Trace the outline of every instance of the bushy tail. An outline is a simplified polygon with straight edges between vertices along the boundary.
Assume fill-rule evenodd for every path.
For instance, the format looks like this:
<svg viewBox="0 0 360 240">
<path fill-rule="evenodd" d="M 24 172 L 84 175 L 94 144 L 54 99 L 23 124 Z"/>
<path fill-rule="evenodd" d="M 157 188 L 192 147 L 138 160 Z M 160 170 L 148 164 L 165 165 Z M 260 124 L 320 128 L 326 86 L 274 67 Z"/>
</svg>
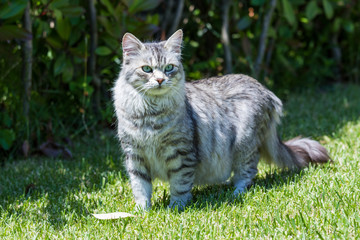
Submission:
<svg viewBox="0 0 360 240">
<path fill-rule="evenodd" d="M 272 162 L 281 167 L 293 169 L 298 169 L 306 167 L 311 163 L 318 164 L 322 164 L 331 161 L 327 150 L 318 142 L 314 140 L 307 138 L 302 138 L 298 137 L 287 141 L 283 143 L 279 137 L 277 136 L 276 132 L 271 132 L 267 137 L 264 142 L 263 146 L 261 150 L 262 154 L 268 162 Z"/>
<path fill-rule="evenodd" d="M 302 161 L 305 162 L 305 166 L 306 166 L 310 163 L 321 164 L 325 163 L 331 160 L 329 156 L 328 151 L 318 142 L 314 140 L 307 138 L 302 138 L 298 137 L 293 139 L 289 140 L 284 143 L 285 147 L 288 147 L 295 155 L 297 159 Z"/>
</svg>

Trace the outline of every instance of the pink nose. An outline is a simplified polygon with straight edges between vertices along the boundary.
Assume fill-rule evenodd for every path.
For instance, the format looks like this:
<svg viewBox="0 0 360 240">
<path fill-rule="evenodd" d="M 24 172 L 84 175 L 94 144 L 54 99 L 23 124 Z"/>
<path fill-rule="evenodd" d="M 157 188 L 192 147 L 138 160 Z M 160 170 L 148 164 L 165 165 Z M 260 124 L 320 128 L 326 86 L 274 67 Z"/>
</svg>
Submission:
<svg viewBox="0 0 360 240">
<path fill-rule="evenodd" d="M 163 78 L 159 78 L 155 80 L 159 83 L 160 86 L 164 80 Z"/>
</svg>

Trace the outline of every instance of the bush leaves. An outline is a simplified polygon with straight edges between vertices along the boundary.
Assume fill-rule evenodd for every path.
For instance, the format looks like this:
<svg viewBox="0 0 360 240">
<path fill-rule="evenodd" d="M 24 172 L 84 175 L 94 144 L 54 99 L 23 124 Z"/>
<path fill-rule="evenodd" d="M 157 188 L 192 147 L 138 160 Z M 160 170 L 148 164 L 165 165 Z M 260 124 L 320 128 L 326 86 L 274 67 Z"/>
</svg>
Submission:
<svg viewBox="0 0 360 240">
<path fill-rule="evenodd" d="M 98 55 L 102 56 L 106 56 L 112 53 L 112 50 L 105 46 L 101 46 L 97 48 L 96 47 L 95 53 Z"/>
<path fill-rule="evenodd" d="M 155 8 L 159 5 L 160 1 L 161 0 L 126 0 L 125 2 L 129 8 L 129 12 L 131 13 L 135 13 L 141 11 L 146 11 L 151 10 Z"/>
<path fill-rule="evenodd" d="M 13 40 L 13 39 L 28 40 L 32 39 L 32 34 L 25 30 L 25 29 L 17 27 L 16 25 L 2 25 L 4 26 L 0 26 L 0 41 Z"/>
<path fill-rule="evenodd" d="M 286 19 L 290 25 L 295 26 L 296 22 L 296 20 L 295 16 L 294 11 L 291 4 L 288 0 L 282 0 L 283 9 L 284 13 L 284 15 Z"/>
<path fill-rule="evenodd" d="M 241 18 L 237 24 L 237 28 L 240 30 L 243 30 L 247 28 L 251 25 L 252 20 L 249 18 L 251 17 L 245 16 L 242 18 Z"/>
<path fill-rule="evenodd" d="M 56 30 L 61 38 L 66 41 L 69 39 L 71 31 L 71 27 L 70 20 L 67 18 L 57 18 L 56 25 Z"/>
<path fill-rule="evenodd" d="M 331 4 L 328 0 L 324 0 L 322 1 L 326 17 L 329 19 L 331 19 L 333 17 L 334 13 L 334 12 L 333 8 Z"/>
<path fill-rule="evenodd" d="M 79 6 L 70 5 L 68 6 L 67 6 L 60 8 L 59 9 L 65 17 L 78 17 L 82 15 L 85 11 L 85 9 L 84 8 Z"/>
<path fill-rule="evenodd" d="M 13 130 L 9 129 L 0 129 L 0 147 L 4 149 L 5 150 L 9 150 L 13 143 L 15 139 L 15 134 Z"/>
<path fill-rule="evenodd" d="M 306 17 L 311 21 L 313 19 L 319 14 L 321 13 L 321 11 L 319 7 L 317 5 L 316 1 L 312 1 L 308 3 L 306 7 L 305 14 L 306 12 Z"/>
<path fill-rule="evenodd" d="M 4 4 L 2 0 L 0 5 L 0 19 L 7 19 L 13 17 L 22 13 L 26 7 L 28 1 L 26 0 L 14 0 L 10 1 L 7 1 L 6 0 Z"/>
</svg>

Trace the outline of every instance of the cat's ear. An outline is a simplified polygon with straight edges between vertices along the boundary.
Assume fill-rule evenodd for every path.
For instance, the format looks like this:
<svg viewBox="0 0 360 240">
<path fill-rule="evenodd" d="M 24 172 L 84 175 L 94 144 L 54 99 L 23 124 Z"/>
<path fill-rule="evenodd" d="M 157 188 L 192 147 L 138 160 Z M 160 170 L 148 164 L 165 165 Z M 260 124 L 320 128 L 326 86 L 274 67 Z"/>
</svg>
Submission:
<svg viewBox="0 0 360 240">
<path fill-rule="evenodd" d="M 180 29 L 179 29 L 167 40 L 164 46 L 166 48 L 173 52 L 181 54 L 181 50 L 183 35 L 183 31 Z"/>
<path fill-rule="evenodd" d="M 145 47 L 143 43 L 132 34 L 130 33 L 125 33 L 122 39 L 122 43 L 123 55 L 124 57 L 131 56 L 139 54 L 141 50 L 145 49 Z"/>
</svg>

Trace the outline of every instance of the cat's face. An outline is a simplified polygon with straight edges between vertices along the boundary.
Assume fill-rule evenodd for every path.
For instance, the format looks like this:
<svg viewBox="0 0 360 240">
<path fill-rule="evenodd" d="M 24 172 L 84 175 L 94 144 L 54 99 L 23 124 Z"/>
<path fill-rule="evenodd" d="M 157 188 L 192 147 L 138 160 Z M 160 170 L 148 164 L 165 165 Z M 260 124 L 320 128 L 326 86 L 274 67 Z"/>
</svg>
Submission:
<svg viewBox="0 0 360 240">
<path fill-rule="evenodd" d="M 123 48 L 123 60 L 122 71 L 125 75 L 125 79 L 138 91 L 148 95 L 156 95 L 158 96 L 166 94 L 172 90 L 177 91 L 179 84 L 184 83 L 184 75 L 181 63 L 182 30 L 178 30 L 166 41 L 155 43 L 143 43 L 133 35 L 128 33 L 124 35 L 122 44 Z"/>
</svg>

